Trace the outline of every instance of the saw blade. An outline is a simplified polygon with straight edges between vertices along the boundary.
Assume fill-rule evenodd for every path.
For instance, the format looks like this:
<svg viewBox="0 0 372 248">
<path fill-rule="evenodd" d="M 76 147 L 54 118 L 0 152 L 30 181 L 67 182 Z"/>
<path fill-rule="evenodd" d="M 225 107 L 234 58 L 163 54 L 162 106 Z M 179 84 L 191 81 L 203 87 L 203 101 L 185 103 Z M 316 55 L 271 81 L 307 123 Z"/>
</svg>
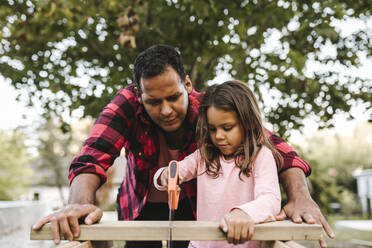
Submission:
<svg viewBox="0 0 372 248">
<path fill-rule="evenodd" d="M 169 209 L 169 228 L 168 237 L 167 248 L 171 248 L 173 247 L 172 242 L 172 223 L 174 212 L 175 211 L 170 208 Z M 171 203 L 173 199 L 173 195 L 171 191 L 170 196 L 170 201 Z"/>
</svg>

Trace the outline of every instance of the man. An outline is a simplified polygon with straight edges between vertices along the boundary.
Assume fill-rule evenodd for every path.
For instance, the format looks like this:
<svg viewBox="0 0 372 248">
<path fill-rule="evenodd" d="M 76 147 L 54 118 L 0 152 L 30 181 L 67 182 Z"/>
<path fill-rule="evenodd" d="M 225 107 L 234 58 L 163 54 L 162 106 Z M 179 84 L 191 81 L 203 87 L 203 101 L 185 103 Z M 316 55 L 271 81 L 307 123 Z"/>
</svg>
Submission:
<svg viewBox="0 0 372 248">
<path fill-rule="evenodd" d="M 59 230 L 69 241 L 79 235 L 79 218 L 87 224 L 98 222 L 102 216 L 102 210 L 94 206 L 95 192 L 106 180 L 105 172 L 111 165 L 124 146 L 127 160 L 126 174 L 119 191 L 117 200 L 119 220 L 168 220 L 167 196 L 165 192 L 160 192 L 155 189 L 152 183 L 153 175 L 160 166 L 166 166 L 171 159 L 181 160 L 196 149 L 195 130 L 198 113 L 198 109 L 202 94 L 193 90 L 190 79 L 185 73 L 180 55 L 173 47 L 158 45 L 149 48 L 137 56 L 134 66 L 134 78 L 135 84 L 131 85 L 120 91 L 117 95 L 103 110 L 94 126 L 79 155 L 74 158 L 71 164 L 69 177 L 70 183 L 70 192 L 69 205 L 39 221 L 34 227 L 35 231 L 46 223 L 51 221 L 55 244 L 60 243 Z M 295 222 L 321 223 L 329 236 L 334 237 L 332 232 L 316 203 L 311 198 L 306 184 L 305 175 L 310 175 L 310 167 L 281 139 L 268 131 L 267 135 L 284 158 L 284 167 L 280 172 L 279 176 L 289 200 L 277 218 L 281 220 L 288 216 Z M 195 180 L 184 184 L 178 209 L 175 218 L 179 220 L 190 220 L 194 219 L 196 187 Z M 125 247 L 161 247 L 160 242 L 127 242 Z M 187 241 L 176 245 L 178 247 L 187 247 Z M 326 243 L 322 239 L 321 246 L 326 248 Z"/>
</svg>

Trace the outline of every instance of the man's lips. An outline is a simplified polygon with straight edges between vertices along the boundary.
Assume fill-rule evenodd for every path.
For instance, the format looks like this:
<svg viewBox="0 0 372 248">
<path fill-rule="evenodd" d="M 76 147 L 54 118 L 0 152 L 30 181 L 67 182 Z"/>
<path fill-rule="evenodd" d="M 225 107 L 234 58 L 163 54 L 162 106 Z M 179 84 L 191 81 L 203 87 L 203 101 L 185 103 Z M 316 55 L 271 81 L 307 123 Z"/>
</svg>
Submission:
<svg viewBox="0 0 372 248">
<path fill-rule="evenodd" d="M 174 124 L 175 123 L 177 119 L 175 118 L 174 118 L 170 120 L 163 120 L 164 123 L 168 125 Z"/>
</svg>

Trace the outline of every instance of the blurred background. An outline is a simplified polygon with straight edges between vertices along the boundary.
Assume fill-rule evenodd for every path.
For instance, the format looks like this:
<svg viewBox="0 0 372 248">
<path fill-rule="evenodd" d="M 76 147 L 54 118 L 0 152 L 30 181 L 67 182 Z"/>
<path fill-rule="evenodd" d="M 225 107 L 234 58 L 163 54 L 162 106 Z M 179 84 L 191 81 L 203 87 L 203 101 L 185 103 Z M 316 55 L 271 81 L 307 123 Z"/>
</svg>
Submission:
<svg viewBox="0 0 372 248">
<path fill-rule="evenodd" d="M 267 127 L 288 141 L 312 167 L 312 173 L 308 180 L 311 193 L 336 233 L 336 239 L 328 241 L 330 247 L 349 247 L 372 246 L 372 223 L 371 210 L 372 188 L 372 19 L 371 15 L 372 5 L 370 0 L 348 1 L 291 1 L 163 0 L 108 0 L 104 1 L 64 0 L 0 0 L 0 241 L 0 247 L 54 247 L 50 241 L 29 241 L 29 227 L 41 217 L 68 203 L 68 168 L 73 156 L 78 153 L 93 123 L 102 109 L 115 95 L 118 90 L 132 83 L 133 63 L 138 53 L 155 44 L 167 44 L 175 47 L 181 52 L 186 71 L 197 90 L 202 91 L 210 85 L 234 78 L 246 82 L 259 98 Z M 123 177 L 125 160 L 123 152 L 109 171 L 109 181 L 99 191 L 97 204 L 106 211 L 113 211 L 117 188 Z M 305 243 L 309 247 L 318 247 L 317 242 Z"/>
</svg>

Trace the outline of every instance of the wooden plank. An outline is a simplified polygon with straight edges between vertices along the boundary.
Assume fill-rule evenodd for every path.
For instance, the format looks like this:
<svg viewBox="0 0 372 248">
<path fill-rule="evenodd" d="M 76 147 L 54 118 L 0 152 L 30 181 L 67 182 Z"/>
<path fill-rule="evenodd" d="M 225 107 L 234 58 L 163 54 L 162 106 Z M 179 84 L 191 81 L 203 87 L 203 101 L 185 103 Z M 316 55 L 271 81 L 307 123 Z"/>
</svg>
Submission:
<svg viewBox="0 0 372 248">
<path fill-rule="evenodd" d="M 284 242 L 285 241 L 280 241 L 276 240 L 278 241 L 264 241 L 261 247 L 262 248 L 307 248 L 299 244 L 294 241 L 290 241 Z"/>
<path fill-rule="evenodd" d="M 288 241 L 284 243 L 290 248 L 306 248 L 306 247 L 300 244 L 293 241 Z"/>
<path fill-rule="evenodd" d="M 284 243 L 285 242 L 280 241 L 275 241 L 273 245 L 272 244 L 272 248 L 291 248 Z"/>
<path fill-rule="evenodd" d="M 72 241 L 56 246 L 56 248 L 93 248 L 93 246 L 92 246 L 90 241 L 81 242 L 77 241 Z"/>
<path fill-rule="evenodd" d="M 69 241 L 71 242 L 63 243 L 62 243 L 56 246 L 56 248 L 74 248 L 81 244 L 81 242 L 77 241 Z"/>
<path fill-rule="evenodd" d="M 283 241 L 275 240 L 277 241 L 266 241 L 262 242 L 261 247 L 262 248 L 306 248 L 306 247 L 299 244 L 293 241 L 293 240 L 285 242 Z M 316 242 L 315 240 L 314 242 Z"/>
<path fill-rule="evenodd" d="M 168 240 L 168 221 L 103 221 L 103 222 L 91 225 L 80 225 L 81 232 L 79 237 L 75 240 Z M 255 231 L 252 240 L 319 240 L 322 232 L 322 227 L 317 224 L 312 225 L 308 224 L 298 224 L 288 221 L 275 222 L 259 224 L 255 225 Z M 226 238 L 223 232 L 221 231 L 217 222 L 189 221 L 173 221 L 172 236 L 173 240 L 225 240 Z M 46 224 L 40 231 L 31 230 L 31 240 L 52 240 L 53 238 L 50 224 Z M 61 239 L 65 238 L 61 234 Z"/>
<path fill-rule="evenodd" d="M 68 241 L 70 242 L 63 243 L 59 245 L 56 246 L 56 248 L 109 248 L 113 246 L 113 242 L 111 241 L 81 241 L 83 242 L 75 241 Z"/>
<path fill-rule="evenodd" d="M 279 240 L 283 241 L 292 240 L 318 240 L 321 238 L 322 230 L 322 226 L 318 224 L 304 224 L 306 223 L 298 224 L 294 223 L 290 221 L 278 221 L 274 222 L 266 223 L 255 225 L 253 240 Z"/>
</svg>

